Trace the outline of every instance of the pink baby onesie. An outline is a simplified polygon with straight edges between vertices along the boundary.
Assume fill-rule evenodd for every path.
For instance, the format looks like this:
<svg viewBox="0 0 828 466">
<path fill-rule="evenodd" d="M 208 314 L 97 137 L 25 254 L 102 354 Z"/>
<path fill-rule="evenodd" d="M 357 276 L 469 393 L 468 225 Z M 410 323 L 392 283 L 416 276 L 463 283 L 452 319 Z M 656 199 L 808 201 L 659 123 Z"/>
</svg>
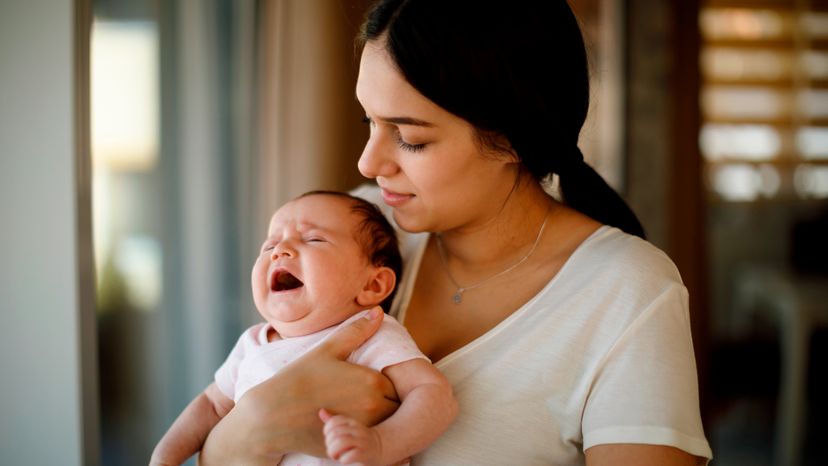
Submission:
<svg viewBox="0 0 828 466">
<path fill-rule="evenodd" d="M 286 365 L 323 341 L 335 332 L 367 314 L 367 310 L 358 313 L 340 324 L 309 335 L 294 337 L 268 342 L 268 334 L 272 327 L 267 323 L 256 324 L 245 331 L 239 339 L 227 359 L 215 373 L 215 380 L 218 387 L 226 396 L 237 402 L 246 391 L 273 376 Z M 418 348 L 406 329 L 392 317 L 383 314 L 383 321 L 378 331 L 368 340 L 348 357 L 347 361 L 381 371 L 386 367 L 414 359 L 423 359 L 430 361 Z M 284 455 L 279 465 L 284 466 L 303 466 L 338 465 L 336 461 L 295 453 Z"/>
</svg>

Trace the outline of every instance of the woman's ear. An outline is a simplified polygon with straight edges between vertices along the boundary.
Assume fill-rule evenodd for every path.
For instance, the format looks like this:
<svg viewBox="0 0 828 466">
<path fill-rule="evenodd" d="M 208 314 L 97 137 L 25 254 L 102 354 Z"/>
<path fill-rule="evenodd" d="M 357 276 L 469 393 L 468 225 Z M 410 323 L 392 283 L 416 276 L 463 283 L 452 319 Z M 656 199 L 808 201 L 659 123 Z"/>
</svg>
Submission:
<svg viewBox="0 0 828 466">
<path fill-rule="evenodd" d="M 483 152 L 493 157 L 506 163 L 517 164 L 521 163 L 521 159 L 515 151 L 508 139 L 504 135 L 491 132 L 483 135 L 486 140 L 483 146 Z"/>
<path fill-rule="evenodd" d="M 360 306 L 367 307 L 378 305 L 393 291 L 396 283 L 396 277 L 394 272 L 388 267 L 376 267 L 370 275 L 363 288 L 357 296 L 356 301 Z"/>
</svg>

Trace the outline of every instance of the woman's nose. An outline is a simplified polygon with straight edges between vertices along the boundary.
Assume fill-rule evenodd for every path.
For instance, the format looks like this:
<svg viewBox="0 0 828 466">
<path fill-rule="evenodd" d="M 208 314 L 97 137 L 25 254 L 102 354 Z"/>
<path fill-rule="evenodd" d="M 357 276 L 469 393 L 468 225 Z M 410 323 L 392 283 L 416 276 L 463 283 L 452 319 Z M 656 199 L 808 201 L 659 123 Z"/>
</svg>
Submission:
<svg viewBox="0 0 828 466">
<path fill-rule="evenodd" d="M 365 147 L 358 162 L 358 168 L 361 174 L 368 178 L 376 178 L 380 176 L 387 177 L 394 174 L 398 169 L 397 165 L 389 155 L 393 152 L 387 148 L 383 149 L 377 135 L 372 135 Z"/>
</svg>

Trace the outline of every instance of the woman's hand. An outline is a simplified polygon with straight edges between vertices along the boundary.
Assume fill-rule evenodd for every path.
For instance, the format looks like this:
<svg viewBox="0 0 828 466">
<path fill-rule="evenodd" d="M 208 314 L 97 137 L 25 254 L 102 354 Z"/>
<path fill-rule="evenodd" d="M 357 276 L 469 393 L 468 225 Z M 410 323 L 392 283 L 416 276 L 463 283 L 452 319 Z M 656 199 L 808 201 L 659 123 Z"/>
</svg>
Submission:
<svg viewBox="0 0 828 466">
<path fill-rule="evenodd" d="M 333 413 L 348 415 L 367 425 L 374 425 L 393 413 L 398 404 L 394 387 L 384 375 L 370 369 L 344 362 L 348 355 L 376 332 L 382 321 L 382 311 L 376 307 L 368 315 L 374 318 L 359 319 L 287 366 L 273 377 L 248 391 L 239 401 L 234 408 L 211 432 L 204 445 L 199 460 L 200 466 L 273 464 L 286 452 L 301 452 L 316 456 L 326 457 L 321 422 L 318 416 L 319 409 L 324 408 Z"/>
</svg>

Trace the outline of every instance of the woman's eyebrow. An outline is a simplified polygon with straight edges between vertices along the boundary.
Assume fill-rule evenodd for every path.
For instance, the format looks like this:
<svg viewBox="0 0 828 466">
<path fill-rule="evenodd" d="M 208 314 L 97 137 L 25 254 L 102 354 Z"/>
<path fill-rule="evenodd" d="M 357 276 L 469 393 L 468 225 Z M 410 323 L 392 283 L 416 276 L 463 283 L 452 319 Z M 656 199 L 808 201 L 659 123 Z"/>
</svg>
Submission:
<svg viewBox="0 0 828 466">
<path fill-rule="evenodd" d="M 380 120 L 384 122 L 399 125 L 406 125 L 428 127 L 434 127 L 434 124 L 426 121 L 410 117 L 376 117 Z"/>
</svg>

